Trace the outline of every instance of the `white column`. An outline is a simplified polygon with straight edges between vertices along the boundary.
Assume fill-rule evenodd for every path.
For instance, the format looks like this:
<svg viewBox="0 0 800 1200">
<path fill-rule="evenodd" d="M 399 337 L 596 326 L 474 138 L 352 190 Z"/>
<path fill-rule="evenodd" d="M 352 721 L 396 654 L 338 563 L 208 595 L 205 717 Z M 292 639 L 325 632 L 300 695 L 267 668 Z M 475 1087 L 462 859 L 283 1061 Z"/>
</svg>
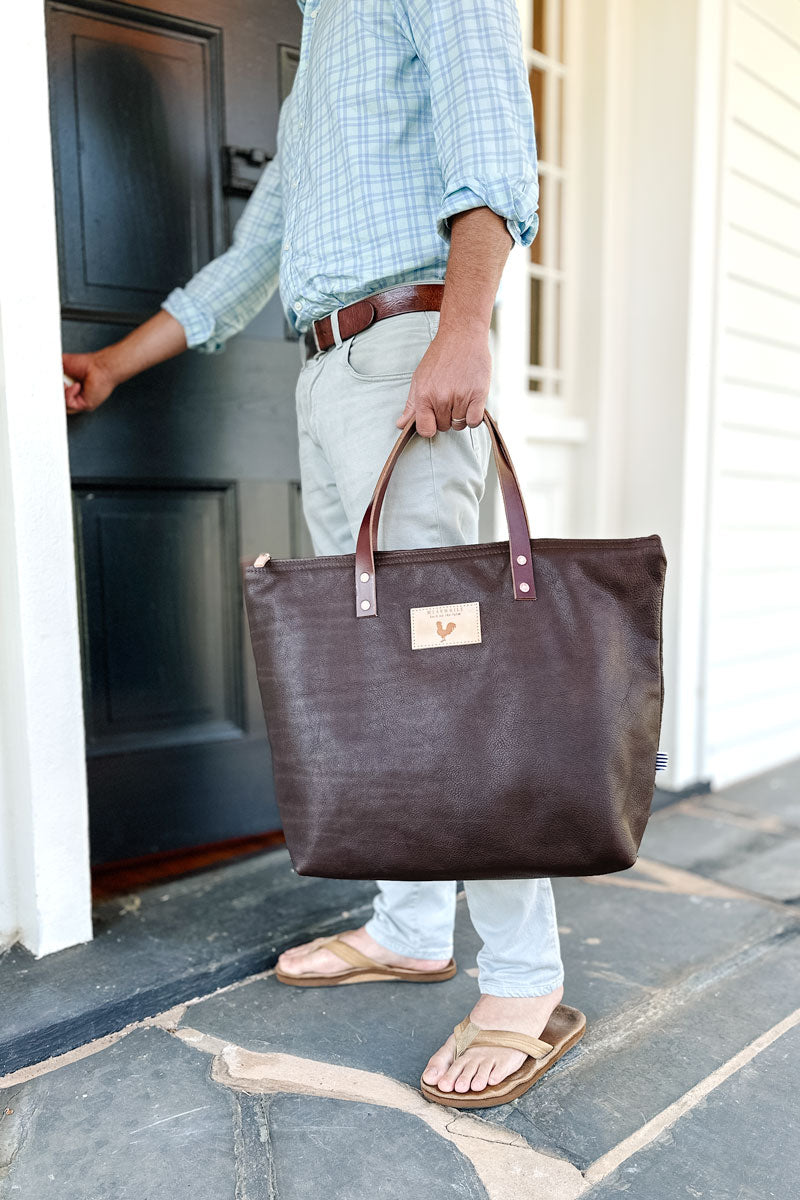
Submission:
<svg viewBox="0 0 800 1200">
<path fill-rule="evenodd" d="M 580 356 L 578 390 L 591 431 L 582 470 L 581 526 L 591 537 L 662 535 L 668 561 L 664 611 L 665 702 L 661 746 L 670 755 L 670 768 L 658 782 L 678 790 L 702 779 L 702 701 L 708 523 L 707 500 L 717 212 L 716 181 L 720 128 L 719 101 L 723 0 L 676 0 L 666 6 L 658 0 L 582 0 L 586 21 L 588 62 L 583 106 L 584 138 L 580 172 L 580 318 L 586 352 Z"/>
<path fill-rule="evenodd" d="M 43 5 L 21 4 L 14 13 L 13 35 L 0 39 L 0 160 L 4 165 L 4 183 L 0 195 L 0 664 L 0 945 L 19 938 L 37 957 L 92 937 L 83 723 L 70 486 L 60 361 L 59 302 Z"/>
</svg>

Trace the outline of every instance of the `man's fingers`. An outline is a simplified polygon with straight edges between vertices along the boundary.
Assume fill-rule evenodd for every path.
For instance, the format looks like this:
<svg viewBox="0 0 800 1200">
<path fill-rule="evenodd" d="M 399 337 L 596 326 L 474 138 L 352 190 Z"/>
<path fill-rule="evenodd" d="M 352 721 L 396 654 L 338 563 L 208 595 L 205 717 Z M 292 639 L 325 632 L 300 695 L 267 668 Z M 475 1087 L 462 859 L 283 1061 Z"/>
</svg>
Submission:
<svg viewBox="0 0 800 1200">
<path fill-rule="evenodd" d="M 474 398 L 469 404 L 465 414 L 468 427 L 477 428 L 482 422 L 486 404 L 486 398 L 482 399 Z"/>
<path fill-rule="evenodd" d="M 451 428 L 453 415 L 453 408 L 452 401 L 438 401 L 434 406 L 438 431 L 446 431 Z"/>
<path fill-rule="evenodd" d="M 437 421 L 437 416 L 429 400 L 419 400 L 416 405 L 416 427 L 417 431 L 421 436 L 428 437 L 433 437 L 439 427 Z"/>
<path fill-rule="evenodd" d="M 404 428 L 413 415 L 414 415 L 415 405 L 412 395 L 411 389 L 403 412 L 395 424 L 400 428 Z"/>
</svg>

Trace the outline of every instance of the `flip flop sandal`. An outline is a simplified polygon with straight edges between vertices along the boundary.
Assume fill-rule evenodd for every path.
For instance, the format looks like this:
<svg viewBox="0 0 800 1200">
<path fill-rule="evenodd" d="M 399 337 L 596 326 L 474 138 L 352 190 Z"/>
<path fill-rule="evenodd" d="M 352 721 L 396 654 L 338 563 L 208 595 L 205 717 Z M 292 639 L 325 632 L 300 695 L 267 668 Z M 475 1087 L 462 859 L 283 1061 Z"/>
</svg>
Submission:
<svg viewBox="0 0 800 1200">
<path fill-rule="evenodd" d="M 451 978 L 456 974 L 457 966 L 453 958 L 441 969 L 434 971 L 419 970 L 385 965 L 377 962 L 336 937 L 316 939 L 311 945 L 316 949 L 323 946 L 351 965 L 347 970 L 333 974 L 310 973 L 301 975 L 288 974 L 276 969 L 276 978 L 282 983 L 302 987 L 319 987 L 378 981 L 407 981 L 421 983 L 440 982 Z"/>
<path fill-rule="evenodd" d="M 516 1032 L 481 1028 L 466 1018 L 454 1029 L 456 1048 L 455 1058 L 460 1057 L 469 1046 L 491 1046 L 517 1049 L 530 1056 L 522 1066 L 499 1083 L 489 1086 L 478 1092 L 444 1092 L 420 1079 L 421 1091 L 426 1100 L 445 1106 L 457 1108 L 483 1108 L 504 1104 L 521 1096 L 559 1059 L 580 1040 L 585 1031 L 586 1018 L 578 1009 L 559 1004 L 554 1010 L 543 1032 L 543 1040 Z"/>
</svg>

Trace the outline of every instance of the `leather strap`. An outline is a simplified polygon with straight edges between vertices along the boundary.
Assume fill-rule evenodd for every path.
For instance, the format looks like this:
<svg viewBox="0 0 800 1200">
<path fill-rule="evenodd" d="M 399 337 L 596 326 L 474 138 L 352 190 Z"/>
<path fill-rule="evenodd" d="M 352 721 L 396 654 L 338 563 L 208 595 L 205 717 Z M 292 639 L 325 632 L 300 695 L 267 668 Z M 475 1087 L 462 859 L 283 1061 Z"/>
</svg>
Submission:
<svg viewBox="0 0 800 1200">
<path fill-rule="evenodd" d="M 517 1050 L 536 1059 L 545 1058 L 553 1049 L 552 1045 L 537 1038 L 514 1031 L 484 1029 L 472 1023 L 468 1018 L 466 1018 L 454 1028 L 455 1048 L 455 1058 L 460 1057 L 466 1049 L 473 1045 L 478 1046 L 503 1047 Z"/>
<path fill-rule="evenodd" d="M 308 358 L 319 350 L 325 351 L 369 327 L 373 323 L 388 317 L 408 312 L 440 310 L 445 284 L 430 283 L 426 284 L 403 284 L 378 292 L 314 321 L 305 336 Z M 337 341 L 332 315 L 336 318 L 339 337 Z"/>
<path fill-rule="evenodd" d="M 344 961 L 353 966 L 367 968 L 381 968 L 382 966 L 353 947 L 337 938 L 333 938 L 324 942 L 324 948 L 331 951 Z"/>
<path fill-rule="evenodd" d="M 507 448 L 491 415 L 485 410 L 484 419 L 490 434 L 509 531 L 509 548 L 514 595 L 514 600 L 535 600 L 536 596 L 531 558 L 530 534 L 526 510 L 519 483 Z M 374 555 L 377 547 L 378 524 L 387 486 L 400 454 L 416 433 L 416 425 L 413 417 L 400 434 L 385 463 L 363 518 L 356 543 L 355 574 L 356 615 L 361 618 L 377 616 L 376 580 Z"/>
</svg>

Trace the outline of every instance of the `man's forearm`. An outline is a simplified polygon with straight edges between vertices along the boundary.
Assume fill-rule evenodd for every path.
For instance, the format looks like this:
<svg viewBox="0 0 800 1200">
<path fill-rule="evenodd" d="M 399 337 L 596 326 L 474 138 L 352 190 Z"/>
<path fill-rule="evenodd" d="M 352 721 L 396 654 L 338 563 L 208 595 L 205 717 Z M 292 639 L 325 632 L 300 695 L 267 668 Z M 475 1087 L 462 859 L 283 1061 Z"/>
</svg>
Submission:
<svg viewBox="0 0 800 1200">
<path fill-rule="evenodd" d="M 430 438 L 438 432 L 481 424 L 491 381 L 491 359 L 489 347 L 489 332 L 492 310 L 503 268 L 513 243 L 504 219 L 486 206 L 454 215 L 451 226 L 451 243 L 437 333 L 414 373 L 405 407 L 396 424 L 402 428 L 414 415 L 418 434 Z"/>
<path fill-rule="evenodd" d="M 187 344 L 184 329 L 178 321 L 163 309 L 118 342 L 112 344 L 98 352 L 98 357 L 113 378 L 115 386 L 144 370 L 177 355 L 186 349 Z"/>
<path fill-rule="evenodd" d="M 451 246 L 446 270 L 444 291 L 440 315 L 439 330 L 444 335 L 471 331 L 481 333 L 488 331 L 493 307 L 502 272 L 513 242 L 504 219 L 486 206 L 454 215 L 451 222 Z"/>
</svg>

